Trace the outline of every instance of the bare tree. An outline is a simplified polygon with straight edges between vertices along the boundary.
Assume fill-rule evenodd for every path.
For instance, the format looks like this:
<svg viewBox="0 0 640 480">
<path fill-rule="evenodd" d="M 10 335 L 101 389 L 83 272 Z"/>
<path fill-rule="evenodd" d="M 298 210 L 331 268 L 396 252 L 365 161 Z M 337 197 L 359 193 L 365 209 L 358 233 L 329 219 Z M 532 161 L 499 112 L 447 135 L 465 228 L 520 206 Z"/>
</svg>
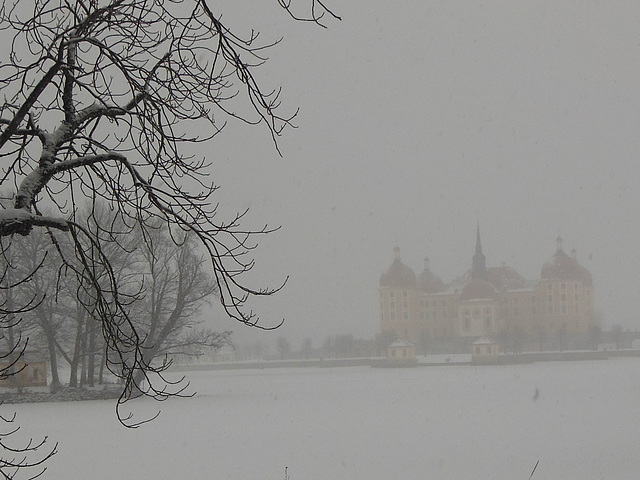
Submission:
<svg viewBox="0 0 640 480">
<path fill-rule="evenodd" d="M 20 324 L 21 316 L 38 306 L 37 302 L 30 300 L 18 307 L 14 305 L 12 293 L 14 289 L 24 283 L 25 278 L 15 283 L 10 275 L 14 267 L 7 262 L 7 247 L 1 244 L 0 257 L 5 260 L 0 278 L 0 344 L 0 380 L 10 380 L 20 374 L 25 365 L 21 360 L 27 347 L 28 339 L 23 342 L 20 332 L 16 327 Z M 0 477 L 7 479 L 14 479 L 19 475 L 23 478 L 30 480 L 37 478 L 46 470 L 45 462 L 57 452 L 57 444 L 48 448 L 46 437 L 39 441 L 30 440 L 25 443 L 17 443 L 13 437 L 20 427 L 15 424 L 16 415 L 8 416 L 0 414 L 0 450 L 3 454 L 0 458 Z"/>
<path fill-rule="evenodd" d="M 310 357 L 313 351 L 313 343 L 311 338 L 310 337 L 306 337 L 302 342 L 301 351 L 303 354 L 304 358 L 308 360 Z"/>
<path fill-rule="evenodd" d="M 10 250 L 13 266 L 7 271 L 15 278 L 24 278 L 29 277 L 29 281 L 23 282 L 19 288 L 9 289 L 3 293 L 10 295 L 14 304 L 23 305 L 29 302 L 34 304 L 33 308 L 21 314 L 19 324 L 13 329 L 19 332 L 20 336 L 29 339 L 30 348 L 35 348 L 48 353 L 52 390 L 56 389 L 61 383 L 58 370 L 57 353 L 57 345 L 66 334 L 68 319 L 72 317 L 65 314 L 61 305 L 67 305 L 73 301 L 65 288 L 56 295 L 45 295 L 49 291 L 55 291 L 58 283 L 59 265 L 51 254 L 54 249 L 43 230 L 39 230 L 27 237 L 20 237 L 3 240 Z"/>
<path fill-rule="evenodd" d="M 11 417 L 0 416 L 0 448 L 5 454 L 0 461 L 0 477 L 7 480 L 14 480 L 19 473 L 21 478 L 28 480 L 32 480 L 42 475 L 46 469 L 45 462 L 57 452 L 57 444 L 48 450 L 44 448 L 47 442 L 47 437 L 38 442 L 29 441 L 25 444 L 17 446 L 9 442 L 11 438 L 20 428 L 15 425 L 15 414 Z"/>
<path fill-rule="evenodd" d="M 0 184 L 15 187 L 11 208 L 0 210 L 0 236 L 27 235 L 36 227 L 46 228 L 54 245 L 61 234 L 70 237 L 74 247 L 73 259 L 58 250 L 66 268 L 78 278 L 78 301 L 101 322 L 111 371 L 125 381 L 122 403 L 137 389 L 135 382 L 141 372 L 161 374 L 164 366 L 149 364 L 142 348 L 143 341 L 129 315 L 129 297 L 123 294 L 105 245 L 119 241 L 110 224 L 103 224 L 92 214 L 88 217 L 99 227 L 91 230 L 78 214 L 80 199 L 88 198 L 93 206 L 102 201 L 115 210 L 128 230 L 139 229 L 147 242 L 156 223 L 163 222 L 175 238 L 182 239 L 186 230 L 206 249 L 222 305 L 228 315 L 243 324 L 263 328 L 254 312 L 245 310 L 248 297 L 272 294 L 279 289 L 253 289 L 242 282 L 241 275 L 254 267 L 250 254 L 256 245 L 254 238 L 270 231 L 267 227 L 249 231 L 240 225 L 244 213 L 225 220 L 217 214 L 216 187 L 205 178 L 211 160 L 194 156 L 194 145 L 213 139 L 229 119 L 265 125 L 275 140 L 294 118 L 280 113 L 279 90 L 262 90 L 253 73 L 265 61 L 264 49 L 270 45 L 258 44 L 254 31 L 244 38 L 227 27 L 206 0 L 146 0 L 76 1 L 34 0 L 3 4 L 0 14 L 0 28 L 12 36 L 11 47 L 0 65 L 0 85 L 5 99 L 0 108 L 0 155 L 7 163 Z M 319 23 L 334 16 L 320 0 L 311 0 L 307 16 L 294 11 L 289 0 L 277 1 L 295 19 Z M 160 399 L 180 392 L 150 386 L 145 393 Z M 198 185 L 192 194 L 187 189 L 188 185 Z M 53 213 L 42 215 L 43 205 Z"/>
<path fill-rule="evenodd" d="M 145 364 L 149 364 L 159 357 L 181 355 L 198 355 L 206 349 L 217 349 L 229 343 L 230 331 L 218 332 L 202 327 L 200 317 L 202 307 L 209 303 L 217 293 L 217 286 L 205 268 L 205 259 L 197 251 L 194 236 L 188 232 L 177 245 L 169 236 L 166 228 L 160 224 L 155 231 L 149 231 L 147 239 L 137 251 L 139 260 L 136 265 L 144 289 L 140 300 L 134 306 L 136 310 L 134 323 L 139 331 L 144 333 L 142 348 Z"/>
<path fill-rule="evenodd" d="M 160 223 L 155 230 L 149 231 L 148 241 L 144 242 L 138 232 L 107 246 L 112 268 L 118 279 L 120 288 L 132 293 L 130 297 L 136 299 L 129 306 L 132 321 L 143 339 L 142 346 L 146 364 L 163 355 L 191 355 L 201 353 L 203 349 L 218 348 L 227 342 L 230 332 L 219 333 L 201 327 L 200 314 L 201 307 L 212 300 L 217 292 L 217 286 L 212 279 L 202 254 L 198 253 L 194 239 L 187 233 L 179 246 L 167 235 L 167 228 Z M 25 303 L 33 297 L 38 301 L 31 311 L 24 313 L 17 329 L 21 334 L 30 336 L 30 345 L 48 353 L 52 378 L 51 386 L 54 391 L 61 385 L 57 364 L 58 355 L 66 360 L 70 367 L 69 388 L 94 383 L 95 365 L 87 365 L 87 360 L 98 356 L 103 344 L 96 339 L 94 333 L 98 322 L 76 297 L 83 294 L 74 275 L 66 275 L 64 266 L 55 255 L 55 247 L 46 241 L 46 232 L 36 231 L 26 237 L 15 237 L 12 242 L 12 255 L 17 266 L 18 276 L 25 276 L 32 272 L 31 279 L 15 292 L 17 303 Z M 96 210 L 95 215 L 103 220 L 112 214 L 101 207 Z M 56 246 L 63 251 L 70 249 L 69 242 L 63 241 Z M 60 285 L 55 296 L 46 294 L 56 290 L 56 285 Z M 112 220 L 112 225 L 117 226 L 120 222 Z M 96 277 L 101 277 L 100 271 L 96 270 Z"/>
<path fill-rule="evenodd" d="M 623 332 L 623 327 L 619 324 L 615 324 L 611 327 L 611 331 L 613 342 L 614 340 L 616 350 L 619 350 L 621 348 Z"/>
<path fill-rule="evenodd" d="M 21 305 L 14 304 L 12 290 L 31 280 L 33 271 L 17 279 L 9 244 L 14 235 L 28 236 L 34 229 L 44 229 L 67 274 L 76 276 L 76 299 L 89 316 L 100 320 L 108 368 L 125 383 L 118 407 L 118 418 L 129 427 L 136 424 L 119 412 L 123 402 L 139 391 L 136 378 L 161 373 L 166 365 L 152 365 L 143 351 L 143 339 L 130 315 L 130 304 L 137 296 L 123 289 L 107 247 L 123 237 L 115 234 L 140 230 L 146 242 L 159 221 L 180 241 L 188 231 L 206 251 L 222 307 L 232 319 L 257 328 L 274 328 L 259 323 L 255 312 L 245 309 L 249 297 L 272 294 L 280 288 L 258 289 L 245 285 L 242 274 L 253 268 L 251 253 L 256 246 L 256 238 L 271 231 L 268 227 L 250 230 L 240 224 L 246 212 L 224 219 L 217 212 L 216 186 L 206 178 L 211 159 L 195 156 L 197 145 L 215 137 L 230 119 L 266 126 L 274 141 L 296 116 L 280 113 L 279 89 L 262 90 L 253 72 L 265 61 L 264 50 L 271 45 L 259 44 L 255 31 L 243 36 L 226 26 L 207 0 L 19 0 L 3 2 L 0 8 L 0 28 L 6 48 L 0 52 L 0 88 L 4 96 L 0 108 L 0 157 L 5 161 L 0 183 L 3 189 L 11 189 L 11 205 L 0 208 L 0 228 L 2 267 L 0 274 L 0 333 L 8 347 L 3 351 L 12 361 L 26 348 L 14 329 L 20 322 L 20 314 L 34 309 L 43 298 L 25 299 Z M 31 462 L 26 459 L 40 444 L 14 449 L 4 441 L 11 432 L 0 434 L 0 471 L 5 478 L 13 478 L 19 470 L 28 471 L 49 456 Z M 290 0 L 275 0 L 295 19 L 319 24 L 336 16 L 319 0 L 307 0 L 307 13 L 294 10 Z M 122 231 L 114 232 L 111 223 L 101 223 L 94 210 L 99 201 L 114 209 L 123 221 Z M 146 387 L 145 394 L 161 399 L 181 392 L 180 385 L 173 391 L 163 385 Z M 87 198 L 91 205 L 88 222 L 78 211 Z M 60 247 L 63 236 L 72 243 L 72 254 Z M 14 374 L 13 362 L 0 371 L 0 376 Z"/>
<path fill-rule="evenodd" d="M 286 337 L 282 336 L 278 336 L 276 340 L 276 348 L 281 360 L 284 360 L 286 356 L 290 354 L 291 350 L 291 343 Z"/>
</svg>

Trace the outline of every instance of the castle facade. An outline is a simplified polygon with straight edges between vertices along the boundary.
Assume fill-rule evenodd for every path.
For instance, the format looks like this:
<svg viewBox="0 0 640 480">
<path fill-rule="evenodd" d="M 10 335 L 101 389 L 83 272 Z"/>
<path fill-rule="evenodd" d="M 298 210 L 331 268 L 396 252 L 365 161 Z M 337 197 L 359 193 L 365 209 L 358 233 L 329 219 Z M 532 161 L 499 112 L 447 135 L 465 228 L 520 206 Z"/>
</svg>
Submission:
<svg viewBox="0 0 640 480">
<path fill-rule="evenodd" d="M 593 312 L 593 283 L 589 271 L 577 262 L 575 249 L 568 255 L 563 251 L 562 239 L 558 236 L 556 252 L 542 265 L 540 279 L 527 280 L 506 264 L 496 267 L 486 267 L 478 226 L 475 251 L 469 271 L 460 278 L 446 284 L 430 270 L 429 262 L 426 258 L 423 270 L 418 277 L 411 268 L 402 263 L 399 248 L 395 248 L 393 262 L 380 277 L 379 290 L 381 336 L 390 338 L 401 337 L 417 345 L 420 353 L 467 351 L 471 343 L 482 336 L 495 337 L 503 351 L 512 352 L 593 348 L 597 332 Z"/>
</svg>

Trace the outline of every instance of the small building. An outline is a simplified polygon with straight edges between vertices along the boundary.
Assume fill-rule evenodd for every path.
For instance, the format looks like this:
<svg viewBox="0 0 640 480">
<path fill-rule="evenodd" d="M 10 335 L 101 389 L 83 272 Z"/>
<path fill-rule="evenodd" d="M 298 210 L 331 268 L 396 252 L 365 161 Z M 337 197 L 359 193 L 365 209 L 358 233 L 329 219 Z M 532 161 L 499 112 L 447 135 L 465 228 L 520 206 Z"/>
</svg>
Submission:
<svg viewBox="0 0 640 480">
<path fill-rule="evenodd" d="M 416 356 L 416 347 L 414 344 L 403 338 L 399 338 L 387 347 L 387 361 L 393 364 L 402 365 L 408 365 L 417 363 Z"/>
<path fill-rule="evenodd" d="M 12 368 L 16 373 L 0 380 L 0 387 L 19 388 L 26 387 L 47 386 L 47 364 L 46 359 L 39 351 L 27 351 L 13 364 L 6 358 L 0 359 L 0 371 L 4 371 Z"/>
<path fill-rule="evenodd" d="M 472 363 L 487 364 L 493 364 L 497 363 L 499 351 L 499 343 L 492 338 L 487 336 L 482 336 L 472 344 Z"/>
</svg>

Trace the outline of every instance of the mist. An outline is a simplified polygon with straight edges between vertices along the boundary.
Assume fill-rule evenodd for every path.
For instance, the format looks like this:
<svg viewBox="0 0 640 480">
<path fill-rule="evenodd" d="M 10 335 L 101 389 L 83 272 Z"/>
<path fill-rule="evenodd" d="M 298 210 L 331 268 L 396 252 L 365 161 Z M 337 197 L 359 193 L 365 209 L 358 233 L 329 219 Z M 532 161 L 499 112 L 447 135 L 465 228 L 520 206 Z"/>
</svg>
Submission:
<svg viewBox="0 0 640 480">
<path fill-rule="evenodd" d="M 258 307 L 265 324 L 286 319 L 278 334 L 290 336 L 297 343 L 308 335 L 319 341 L 327 335 L 348 332 L 367 339 L 378 331 L 377 289 L 380 275 L 393 260 L 393 247 L 400 246 L 403 261 L 418 274 L 427 255 L 433 272 L 447 282 L 470 269 L 477 222 L 481 226 L 487 266 L 509 265 L 527 279 L 539 279 L 541 266 L 555 251 L 555 238 L 562 235 L 567 251 L 575 247 L 579 262 L 591 272 L 594 281 L 595 309 L 605 329 L 617 323 L 628 329 L 638 329 L 637 272 L 640 268 L 634 240 L 639 228 L 636 207 L 640 196 L 634 181 L 638 174 L 640 92 L 636 81 L 640 73 L 640 39 L 636 29 L 640 7 L 627 1 L 604 5 L 543 2 L 478 3 L 454 1 L 439 6 L 428 2 L 405 2 L 401 7 L 383 2 L 354 2 L 336 6 L 343 20 L 320 30 L 293 23 L 276 12 L 241 10 L 242 21 L 285 36 L 262 71 L 265 81 L 282 84 L 285 104 L 300 108 L 296 128 L 279 140 L 280 158 L 265 131 L 234 126 L 219 138 L 215 176 L 226 205 L 251 207 L 250 222 L 283 226 L 279 231 L 262 240 L 255 253 L 257 264 L 254 272 L 257 283 L 274 285 L 289 275 L 285 290 Z M 237 339 L 247 334 L 236 329 Z"/>
<path fill-rule="evenodd" d="M 218 331 L 231 330 L 238 353 L 261 341 L 265 354 L 246 370 L 185 371 L 195 398 L 170 398 L 159 418 L 135 431 L 124 430 L 113 415 L 113 402 L 15 406 L 26 435 L 33 436 L 42 428 L 63 446 L 49 467 L 72 478 L 169 478 L 349 479 L 386 478 L 399 473 L 422 478 L 527 478 L 538 463 L 537 478 L 631 478 L 637 469 L 637 358 L 481 366 L 439 357 L 440 365 L 407 369 L 339 367 L 337 362 L 294 369 L 288 363 L 272 369 L 259 364 L 275 359 L 277 338 L 286 338 L 296 354 L 307 338 L 313 343 L 313 361 L 322 362 L 320 348 L 327 338 L 341 334 L 368 341 L 380 334 L 380 278 L 394 260 L 394 247 L 400 247 L 402 262 L 419 275 L 428 256 L 431 270 L 447 284 L 470 270 L 479 226 L 487 267 L 510 266 L 529 282 L 541 278 L 542 265 L 555 254 L 558 235 L 593 277 L 594 316 L 600 329 L 638 331 L 640 255 L 636 252 L 640 232 L 638 179 L 640 175 L 640 4 L 631 1 L 577 2 L 368 1 L 337 2 L 330 5 L 342 21 L 327 19 L 326 28 L 294 21 L 273 2 L 223 1 L 218 4 L 227 25 L 241 32 L 259 31 L 265 43 L 275 42 L 255 76 L 265 90 L 282 88 L 283 110 L 296 113 L 295 127 L 274 141 L 267 127 L 230 122 L 199 155 L 212 163 L 210 178 L 218 186 L 219 216 L 248 211 L 242 222 L 247 231 L 278 226 L 251 250 L 256 266 L 242 277 L 252 289 L 281 287 L 276 294 L 247 301 L 265 329 L 284 323 L 272 332 L 233 323 L 215 303 L 203 316 Z M 138 401 L 144 418 L 153 418 L 159 406 L 145 399 Z M 77 456 L 89 465 L 71 475 L 66 465 Z"/>
</svg>

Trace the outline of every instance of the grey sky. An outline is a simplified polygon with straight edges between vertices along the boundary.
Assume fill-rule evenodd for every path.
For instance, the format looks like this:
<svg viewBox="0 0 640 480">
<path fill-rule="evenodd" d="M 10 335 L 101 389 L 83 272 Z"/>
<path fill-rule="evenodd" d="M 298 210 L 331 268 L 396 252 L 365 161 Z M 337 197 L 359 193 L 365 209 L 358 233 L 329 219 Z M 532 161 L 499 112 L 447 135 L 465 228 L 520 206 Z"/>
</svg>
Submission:
<svg viewBox="0 0 640 480">
<path fill-rule="evenodd" d="M 255 305 L 267 325 L 283 317 L 288 321 L 277 334 L 292 337 L 295 348 L 304 336 L 314 336 L 317 345 L 327 334 L 350 333 L 369 338 L 378 331 L 377 287 L 380 274 L 391 263 L 393 246 L 401 247 L 403 261 L 420 274 L 425 254 L 430 257 L 432 270 L 448 282 L 468 269 L 474 248 L 476 224 L 479 220 L 488 267 L 508 263 L 527 278 L 539 278 L 542 263 L 555 252 L 555 237 L 562 234 L 566 251 L 576 247 L 579 261 L 592 272 L 596 290 L 596 308 L 604 318 L 603 326 L 619 323 L 632 328 L 639 328 L 639 237 L 640 71 L 640 7 L 637 2 L 531 1 L 408 1 L 356 0 L 328 2 L 344 21 L 328 22 L 329 30 L 291 21 L 273 2 L 236 1 L 234 7 L 220 7 L 227 25 L 255 26 L 266 42 L 284 35 L 284 42 L 269 52 L 270 61 L 259 73 L 266 87 L 283 85 L 284 109 L 300 107 L 297 130 L 289 130 L 280 142 L 283 158 L 277 157 L 265 129 L 232 125 L 210 148 L 223 209 L 251 208 L 248 225 L 282 225 L 282 229 L 262 241 L 256 253 L 255 286 L 274 285 L 288 274 L 291 281 L 281 294 Z"/>
</svg>

